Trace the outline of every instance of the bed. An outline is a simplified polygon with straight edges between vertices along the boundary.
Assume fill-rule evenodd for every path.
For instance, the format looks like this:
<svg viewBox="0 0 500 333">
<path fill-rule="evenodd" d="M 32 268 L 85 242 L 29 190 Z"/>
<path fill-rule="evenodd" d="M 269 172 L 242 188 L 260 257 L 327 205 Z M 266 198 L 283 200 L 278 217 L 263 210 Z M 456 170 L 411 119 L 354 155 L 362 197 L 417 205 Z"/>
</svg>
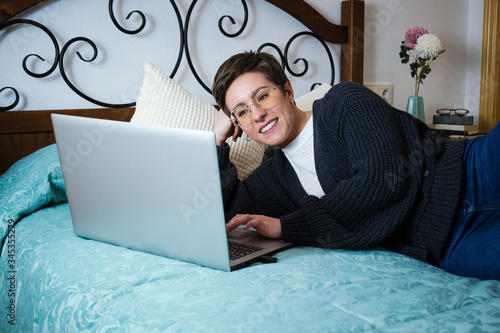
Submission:
<svg viewBox="0 0 500 333">
<path fill-rule="evenodd" d="M 133 105 L 102 105 L 98 103 L 95 108 L 58 110 L 22 111 L 3 105 L 13 111 L 0 112 L 1 175 L 0 179 L 1 293 L 0 331 L 5 332 L 298 332 L 500 332 L 500 281 L 484 281 L 456 276 L 431 265 L 379 248 L 363 251 L 347 251 L 297 246 L 276 254 L 277 263 L 260 263 L 229 273 L 77 237 L 73 231 L 61 168 L 50 121 L 50 114 L 54 112 L 123 121 L 148 122 L 154 125 L 197 127 L 208 131 L 215 112 L 213 106 L 198 99 L 151 63 L 144 65 L 144 88 Z M 364 1 L 344 0 L 341 5 L 342 21 L 339 26 L 332 25 L 306 2 L 267 1 L 290 14 L 326 43 L 341 43 L 340 79 L 362 82 L 362 38 L 364 19 Z M 234 147 L 242 156 L 232 156 L 245 173 L 249 164 L 259 165 L 266 149 L 241 139 L 243 145 Z M 14 16 L 0 25 L 0 33 L 19 11 L 40 1 L 7 1 L 0 9 L 2 19 Z M 328 83 L 315 88 L 297 100 L 305 108 L 328 88 Z M 151 111 L 160 109 L 170 94 L 174 94 L 182 101 L 158 114 Z M 186 110 L 186 104 L 193 114 L 176 123 L 179 110 Z M 210 114 L 202 126 L 189 119 L 199 119 L 201 114 Z M 186 53 L 191 45 L 183 44 L 181 51 Z M 23 87 L 11 87 L 5 90 L 21 90 Z"/>
</svg>

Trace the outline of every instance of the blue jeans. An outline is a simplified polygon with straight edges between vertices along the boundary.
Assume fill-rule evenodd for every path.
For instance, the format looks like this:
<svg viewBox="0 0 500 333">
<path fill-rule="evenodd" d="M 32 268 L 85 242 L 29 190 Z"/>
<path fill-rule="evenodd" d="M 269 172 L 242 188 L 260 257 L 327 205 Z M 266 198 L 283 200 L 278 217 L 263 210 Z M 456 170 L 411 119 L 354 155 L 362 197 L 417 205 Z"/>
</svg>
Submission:
<svg viewBox="0 0 500 333">
<path fill-rule="evenodd" d="M 449 238 L 448 247 L 440 264 L 441 268 L 458 275 L 483 279 L 493 279 L 500 280 L 500 122 L 492 131 L 485 136 L 469 140 L 466 145 L 463 161 L 464 165 L 460 196 Z"/>
</svg>

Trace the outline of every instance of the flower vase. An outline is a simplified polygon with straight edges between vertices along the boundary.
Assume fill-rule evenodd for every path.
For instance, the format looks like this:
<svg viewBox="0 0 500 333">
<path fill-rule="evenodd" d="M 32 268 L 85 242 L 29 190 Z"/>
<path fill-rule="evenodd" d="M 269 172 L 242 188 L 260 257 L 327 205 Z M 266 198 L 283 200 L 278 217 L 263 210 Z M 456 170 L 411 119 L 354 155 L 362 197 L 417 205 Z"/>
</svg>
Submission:
<svg viewBox="0 0 500 333">
<path fill-rule="evenodd" d="M 408 100 L 407 108 L 407 112 L 411 114 L 411 115 L 425 123 L 425 117 L 424 106 L 423 97 L 419 96 L 410 96 Z"/>
</svg>

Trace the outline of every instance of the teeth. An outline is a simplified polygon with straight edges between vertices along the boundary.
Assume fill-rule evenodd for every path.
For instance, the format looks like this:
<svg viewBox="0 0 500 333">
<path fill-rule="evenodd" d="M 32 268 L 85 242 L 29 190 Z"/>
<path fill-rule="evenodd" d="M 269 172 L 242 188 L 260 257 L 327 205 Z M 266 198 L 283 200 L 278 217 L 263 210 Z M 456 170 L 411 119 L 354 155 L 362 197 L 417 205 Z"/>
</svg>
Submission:
<svg viewBox="0 0 500 333">
<path fill-rule="evenodd" d="M 277 120 L 275 119 L 262 129 L 261 129 L 260 133 L 263 133 L 268 131 L 269 130 L 276 124 Z"/>
</svg>

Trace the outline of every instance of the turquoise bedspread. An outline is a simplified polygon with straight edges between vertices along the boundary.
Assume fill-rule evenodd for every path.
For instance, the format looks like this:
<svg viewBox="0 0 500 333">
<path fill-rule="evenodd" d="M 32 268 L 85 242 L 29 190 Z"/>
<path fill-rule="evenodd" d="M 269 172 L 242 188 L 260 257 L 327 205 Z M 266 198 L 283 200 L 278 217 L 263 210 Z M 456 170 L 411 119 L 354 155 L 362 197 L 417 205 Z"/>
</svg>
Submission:
<svg viewBox="0 0 500 333">
<path fill-rule="evenodd" d="M 68 206 L 65 202 L 57 165 L 55 147 L 51 146 L 31 157 L 29 165 L 21 163 L 0 178 L 1 214 L 4 232 L 0 269 L 3 275 L 0 285 L 0 332 L 313 332 L 500 332 L 500 281 L 483 281 L 456 276 L 408 257 L 379 249 L 368 251 L 347 251 L 302 247 L 296 247 L 277 254 L 278 264 L 257 264 L 231 273 L 227 273 L 81 238 L 74 235 Z M 50 172 L 33 172 L 41 167 Z"/>
</svg>

